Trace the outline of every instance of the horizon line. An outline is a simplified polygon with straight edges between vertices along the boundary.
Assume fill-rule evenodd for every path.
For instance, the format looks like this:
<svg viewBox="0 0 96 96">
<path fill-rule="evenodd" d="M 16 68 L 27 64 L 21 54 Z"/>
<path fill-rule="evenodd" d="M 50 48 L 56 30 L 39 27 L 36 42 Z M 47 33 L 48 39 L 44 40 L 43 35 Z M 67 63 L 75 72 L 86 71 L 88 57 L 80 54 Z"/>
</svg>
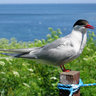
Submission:
<svg viewBox="0 0 96 96">
<path fill-rule="evenodd" d="M 96 3 L 0 3 L 0 5 L 7 4 L 5 5 L 10 4 L 30 4 L 28 5 L 33 4 L 96 4 Z"/>
</svg>

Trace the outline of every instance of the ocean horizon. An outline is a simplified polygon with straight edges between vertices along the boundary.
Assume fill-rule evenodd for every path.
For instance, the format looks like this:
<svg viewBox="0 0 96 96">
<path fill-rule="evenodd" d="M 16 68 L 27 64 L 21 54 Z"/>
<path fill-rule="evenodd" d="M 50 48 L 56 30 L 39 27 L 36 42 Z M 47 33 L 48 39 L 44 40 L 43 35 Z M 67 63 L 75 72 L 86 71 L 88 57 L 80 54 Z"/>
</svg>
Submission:
<svg viewBox="0 0 96 96">
<path fill-rule="evenodd" d="M 64 36 L 70 33 L 72 29 L 74 22 L 78 20 L 79 19 L 84 19 L 88 20 L 91 25 L 95 27 L 96 25 L 96 4 L 0 4 L 0 38 L 5 38 L 9 39 L 14 37 L 15 38 L 19 41 L 34 41 L 34 39 L 46 39 L 46 35 L 51 33 L 50 32 L 48 29 L 50 27 L 52 27 L 54 30 L 61 29 L 62 33 L 64 33 L 60 36 Z M 91 31 L 94 31 L 96 34 L 96 29 L 95 29 Z"/>
</svg>

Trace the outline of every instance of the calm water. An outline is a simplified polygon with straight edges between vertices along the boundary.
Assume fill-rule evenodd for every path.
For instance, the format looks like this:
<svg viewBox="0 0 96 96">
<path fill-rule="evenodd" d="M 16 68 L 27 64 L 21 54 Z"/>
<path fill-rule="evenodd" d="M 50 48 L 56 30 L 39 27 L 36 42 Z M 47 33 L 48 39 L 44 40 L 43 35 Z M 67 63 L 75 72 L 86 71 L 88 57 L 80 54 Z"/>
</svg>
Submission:
<svg viewBox="0 0 96 96">
<path fill-rule="evenodd" d="M 71 32 L 73 23 L 77 20 L 80 19 L 85 19 L 89 21 L 91 25 L 96 26 L 96 4 L 39 4 L 31 4 L 29 5 L 0 5 L 0 38 L 5 38 L 9 39 L 13 37 L 14 37 L 19 41 L 33 41 L 35 39 L 41 39 L 46 38 L 46 35 L 51 32 L 49 32 L 48 27 L 52 27 L 55 31 L 58 28 L 60 28 L 63 33 L 62 37 L 63 36 Z M 95 31 L 94 29 L 95 33 L 96 33 L 96 28 Z"/>
</svg>

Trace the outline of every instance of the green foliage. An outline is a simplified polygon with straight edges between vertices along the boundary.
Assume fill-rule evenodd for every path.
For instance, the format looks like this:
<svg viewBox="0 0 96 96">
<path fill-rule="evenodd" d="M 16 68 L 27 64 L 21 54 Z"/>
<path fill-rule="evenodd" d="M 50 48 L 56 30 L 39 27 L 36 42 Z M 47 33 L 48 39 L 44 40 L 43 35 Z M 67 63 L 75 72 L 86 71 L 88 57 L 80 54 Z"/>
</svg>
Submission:
<svg viewBox="0 0 96 96">
<path fill-rule="evenodd" d="M 44 65 L 39 63 L 39 65 L 36 61 L 25 59 L 18 58 L 20 59 L 15 58 L 7 57 L 3 55 L 0 55 L 0 96 L 59 96 L 59 92 L 57 88 L 57 84 L 59 81 L 59 74 L 61 71 L 62 70 L 58 67 L 50 65 Z M 95 36 L 94 32 L 90 32 L 87 44 L 81 56 L 68 64 L 66 64 L 66 67 L 70 69 L 80 71 L 80 76 L 84 83 L 96 83 L 96 45 L 96 40 L 93 40 L 93 39 L 96 35 Z M 17 42 L 16 39 L 12 38 L 11 40 L 4 39 L 0 39 L 0 48 L 9 49 L 21 48 L 38 47 L 43 46 L 49 42 L 51 42 L 59 38 L 62 33 L 59 28 L 55 32 L 52 28 L 48 28 L 51 32 L 52 33 L 47 35 L 47 39 L 37 40 L 37 39 L 33 42 Z M 81 96 L 96 96 L 96 88 L 95 86 L 93 87 L 87 87 L 81 88 Z"/>
<path fill-rule="evenodd" d="M 60 29 L 58 29 L 55 31 L 50 27 L 49 29 L 51 33 L 52 34 L 48 34 L 47 36 L 47 40 L 45 41 L 50 42 L 51 42 L 59 38 L 60 38 L 60 36 L 62 33 Z"/>
</svg>

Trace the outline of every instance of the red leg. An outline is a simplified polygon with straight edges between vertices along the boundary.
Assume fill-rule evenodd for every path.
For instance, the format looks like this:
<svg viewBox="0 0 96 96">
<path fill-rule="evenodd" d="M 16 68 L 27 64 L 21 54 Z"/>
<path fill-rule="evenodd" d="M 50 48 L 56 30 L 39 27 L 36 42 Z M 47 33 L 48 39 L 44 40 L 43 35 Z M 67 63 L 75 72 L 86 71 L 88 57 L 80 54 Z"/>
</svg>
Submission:
<svg viewBox="0 0 96 96">
<path fill-rule="evenodd" d="M 61 70 L 63 71 L 62 65 L 60 65 Z"/>
<path fill-rule="evenodd" d="M 70 70 L 66 69 L 65 69 L 64 65 L 60 65 L 61 70 L 64 72 L 70 72 Z"/>
</svg>

